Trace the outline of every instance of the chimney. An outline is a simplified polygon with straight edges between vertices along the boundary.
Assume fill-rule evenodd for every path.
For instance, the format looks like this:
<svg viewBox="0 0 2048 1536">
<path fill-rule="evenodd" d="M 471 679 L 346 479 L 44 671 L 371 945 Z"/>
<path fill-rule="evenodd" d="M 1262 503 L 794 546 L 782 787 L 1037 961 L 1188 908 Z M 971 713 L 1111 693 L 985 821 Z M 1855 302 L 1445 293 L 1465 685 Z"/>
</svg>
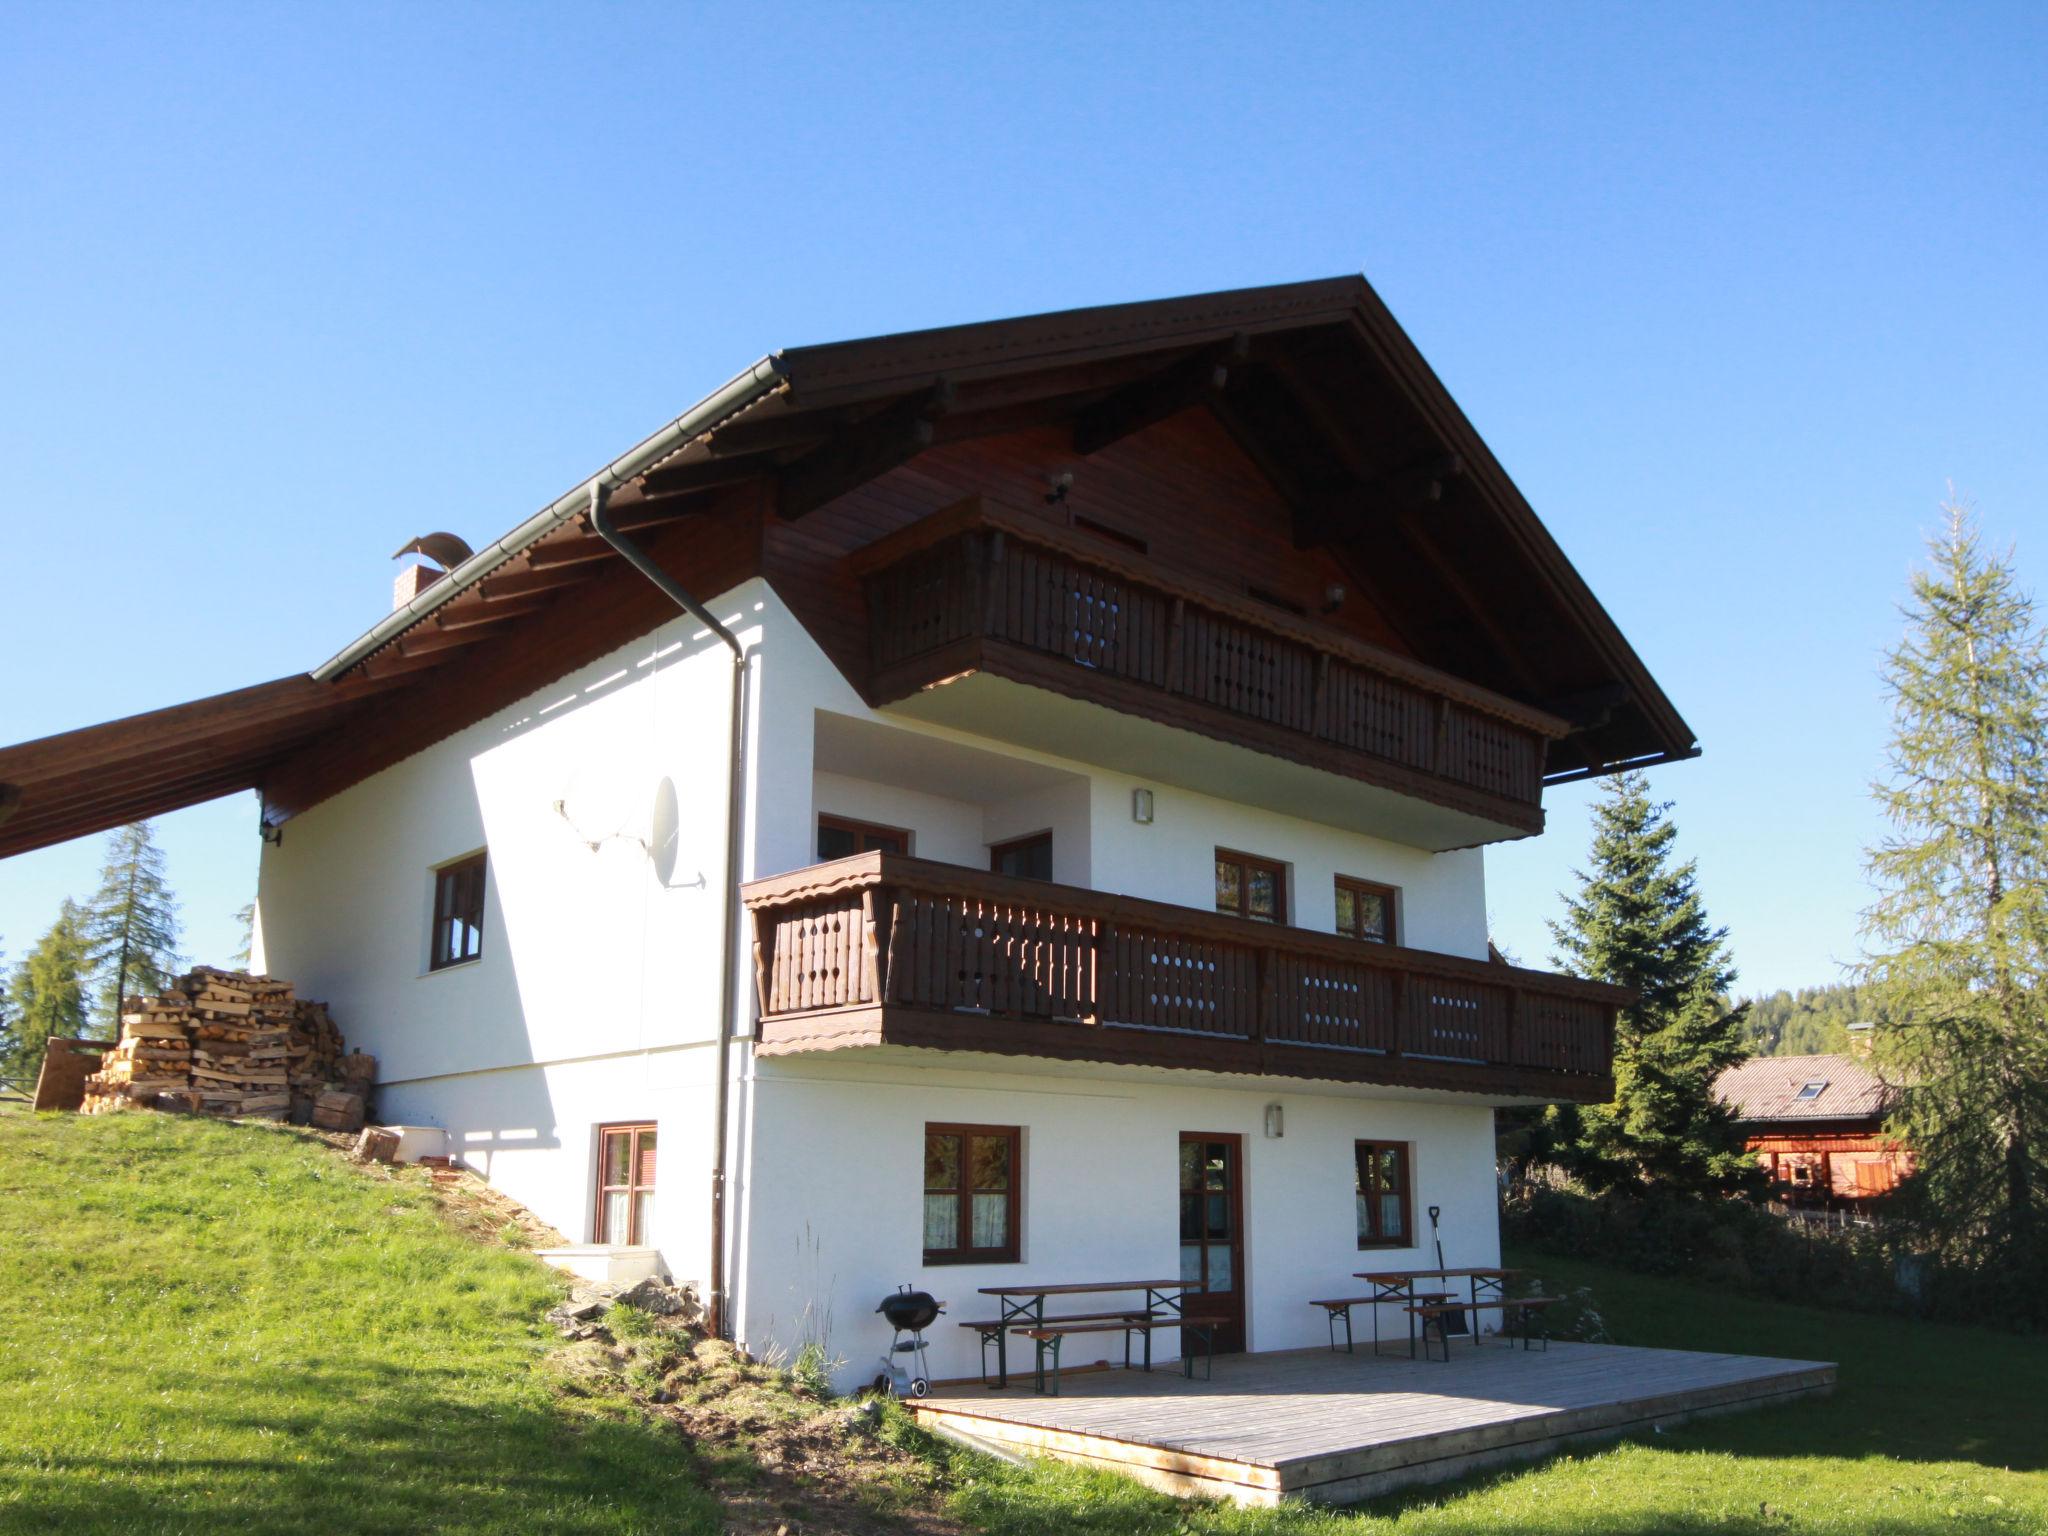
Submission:
<svg viewBox="0 0 2048 1536">
<path fill-rule="evenodd" d="M 1873 1023 L 1866 1021 L 1850 1022 L 1845 1027 L 1848 1038 L 1850 1055 L 1857 1060 L 1867 1060 L 1871 1057 L 1873 1036 L 1875 1027 Z"/>
<path fill-rule="evenodd" d="M 415 563 L 406 567 L 399 573 L 394 582 L 392 607 L 394 611 L 404 607 L 423 591 L 444 576 L 446 572 L 427 565 Z"/>
</svg>

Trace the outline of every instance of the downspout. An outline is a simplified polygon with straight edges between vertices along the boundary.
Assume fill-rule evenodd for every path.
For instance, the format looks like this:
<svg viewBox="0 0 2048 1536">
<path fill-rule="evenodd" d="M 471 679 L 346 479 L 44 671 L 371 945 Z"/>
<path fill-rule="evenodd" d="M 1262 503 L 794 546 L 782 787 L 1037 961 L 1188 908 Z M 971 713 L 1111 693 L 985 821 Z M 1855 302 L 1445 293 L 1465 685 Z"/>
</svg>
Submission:
<svg viewBox="0 0 2048 1536">
<path fill-rule="evenodd" d="M 744 802 L 742 789 L 746 658 L 741 642 L 711 613 L 618 528 L 609 511 L 609 487 L 598 481 L 589 486 L 589 519 L 592 530 L 665 595 L 724 644 L 732 653 L 732 689 L 729 713 L 729 761 L 726 853 L 720 958 L 720 984 L 714 1096 L 714 1137 L 711 1194 L 710 1270 L 706 1299 L 707 1323 L 714 1335 L 727 1335 L 725 1268 L 726 1155 L 729 1112 L 729 1079 L 733 1015 L 737 996 L 734 951 L 737 944 Z"/>
</svg>

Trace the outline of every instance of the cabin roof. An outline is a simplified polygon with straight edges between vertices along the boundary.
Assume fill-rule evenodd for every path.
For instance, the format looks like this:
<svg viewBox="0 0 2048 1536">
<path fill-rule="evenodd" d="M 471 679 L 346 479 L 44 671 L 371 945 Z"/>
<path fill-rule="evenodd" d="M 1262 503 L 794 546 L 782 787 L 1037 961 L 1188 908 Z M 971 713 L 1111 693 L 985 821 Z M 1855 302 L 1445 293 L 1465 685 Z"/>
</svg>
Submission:
<svg viewBox="0 0 2048 1536">
<path fill-rule="evenodd" d="M 1822 1054 L 1798 1056 L 1758 1056 L 1724 1071 L 1716 1081 L 1713 1093 L 1745 1124 L 1878 1119 L 1888 1111 L 1893 1093 L 1869 1062 L 1850 1055 Z"/>
<path fill-rule="evenodd" d="M 932 445 L 1024 427 L 1071 423 L 1077 455 L 1186 408 L 1209 409 L 1293 508 L 1295 542 L 1335 553 L 1422 661 L 1570 722 L 1571 732 L 1552 749 L 1549 782 L 1696 755 L 1693 733 L 1366 280 L 1348 277 L 1046 314 L 787 349 L 762 360 L 680 418 L 656 454 L 622 456 L 461 565 L 308 674 L 0 750 L 0 857 L 251 787 L 264 792 L 268 819 L 279 820 L 353 781 L 498 707 L 582 658 L 562 633 L 626 641 L 581 613 L 601 599 L 617 623 L 663 616 L 578 514 L 590 482 L 608 485 L 617 517 L 708 594 L 753 571 L 703 559 L 705 519 L 758 513 L 794 520 Z M 373 698 L 392 756 L 380 762 L 350 729 Z"/>
</svg>

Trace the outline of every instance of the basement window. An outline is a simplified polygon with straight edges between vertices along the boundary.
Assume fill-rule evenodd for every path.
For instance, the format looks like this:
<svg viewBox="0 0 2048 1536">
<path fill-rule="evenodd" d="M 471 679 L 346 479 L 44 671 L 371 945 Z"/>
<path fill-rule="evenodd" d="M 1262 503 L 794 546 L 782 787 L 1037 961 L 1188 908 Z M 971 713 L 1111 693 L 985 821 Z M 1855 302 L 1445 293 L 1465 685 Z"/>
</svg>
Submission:
<svg viewBox="0 0 2048 1536">
<path fill-rule="evenodd" d="M 436 869 L 429 969 L 434 971 L 475 960 L 480 956 L 486 881 L 486 853 L 479 853 Z"/>
<path fill-rule="evenodd" d="M 649 1124 L 634 1125 L 608 1125 L 600 1128 L 600 1161 L 595 1242 L 620 1246 L 646 1246 L 652 1226 L 656 1156 L 656 1126 Z"/>
</svg>

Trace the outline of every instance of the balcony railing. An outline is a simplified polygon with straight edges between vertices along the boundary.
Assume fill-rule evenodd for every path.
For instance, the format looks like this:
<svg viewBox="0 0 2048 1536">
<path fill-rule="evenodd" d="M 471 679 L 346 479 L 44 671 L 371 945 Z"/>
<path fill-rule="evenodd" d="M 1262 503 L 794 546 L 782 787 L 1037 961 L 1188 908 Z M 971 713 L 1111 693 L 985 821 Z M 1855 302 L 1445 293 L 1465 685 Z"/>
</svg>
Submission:
<svg viewBox="0 0 2048 1536">
<path fill-rule="evenodd" d="M 870 700 L 885 703 L 962 672 L 983 668 L 1429 799 L 1531 832 L 1541 829 L 1540 800 L 1547 742 L 1568 729 L 1560 719 L 1306 620 L 1178 577 L 1108 544 L 977 499 L 924 520 L 862 551 L 855 564 L 866 580 L 871 636 Z"/>
<path fill-rule="evenodd" d="M 1243 1072 L 1404 1083 L 1514 1096 L 1599 1100 L 1609 1093 L 1614 1012 L 1629 996 L 1620 989 L 1535 971 L 1252 922 L 1203 911 L 873 852 L 750 883 L 743 894 L 753 915 L 763 1054 L 891 1043 Z"/>
</svg>

